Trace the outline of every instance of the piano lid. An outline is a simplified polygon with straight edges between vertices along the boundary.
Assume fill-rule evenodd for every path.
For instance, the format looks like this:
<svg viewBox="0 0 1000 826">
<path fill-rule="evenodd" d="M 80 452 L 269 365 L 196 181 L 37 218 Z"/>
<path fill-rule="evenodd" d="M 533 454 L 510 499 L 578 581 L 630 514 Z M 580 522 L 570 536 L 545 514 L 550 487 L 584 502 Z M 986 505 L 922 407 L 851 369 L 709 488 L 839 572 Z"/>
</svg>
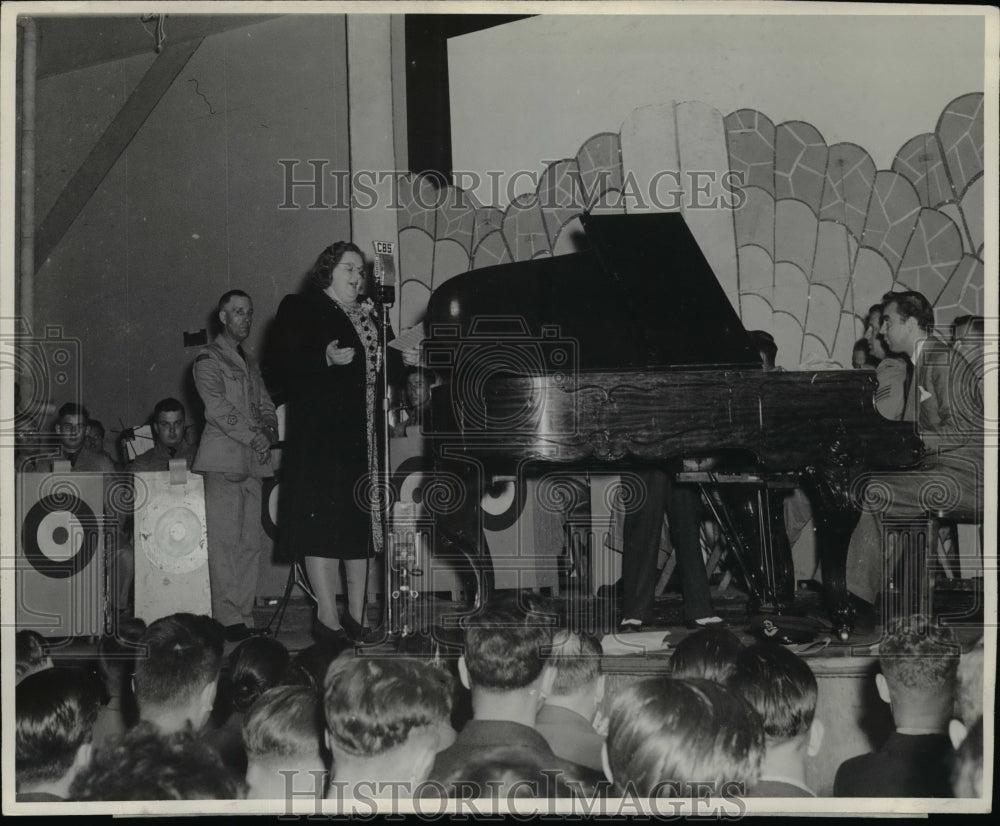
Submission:
<svg viewBox="0 0 1000 826">
<path fill-rule="evenodd" d="M 477 269 L 451 278 L 430 296 L 425 324 L 431 342 L 440 340 L 479 341 L 555 340 L 571 343 L 579 369 L 705 368 L 718 367 L 760 369 L 760 353 L 730 303 L 680 213 L 661 213 L 644 215 L 582 215 L 585 236 L 580 237 L 580 252 Z"/>
</svg>

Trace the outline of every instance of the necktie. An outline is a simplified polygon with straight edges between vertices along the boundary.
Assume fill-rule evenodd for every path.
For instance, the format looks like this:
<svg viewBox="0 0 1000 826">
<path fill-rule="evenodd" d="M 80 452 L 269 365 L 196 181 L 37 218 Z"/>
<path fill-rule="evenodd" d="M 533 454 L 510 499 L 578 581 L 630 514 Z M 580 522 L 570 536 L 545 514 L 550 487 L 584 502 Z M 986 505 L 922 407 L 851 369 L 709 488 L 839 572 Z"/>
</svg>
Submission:
<svg viewBox="0 0 1000 826">
<path fill-rule="evenodd" d="M 246 362 L 246 356 L 244 351 L 241 345 L 237 345 L 237 352 L 245 364 Z"/>
</svg>

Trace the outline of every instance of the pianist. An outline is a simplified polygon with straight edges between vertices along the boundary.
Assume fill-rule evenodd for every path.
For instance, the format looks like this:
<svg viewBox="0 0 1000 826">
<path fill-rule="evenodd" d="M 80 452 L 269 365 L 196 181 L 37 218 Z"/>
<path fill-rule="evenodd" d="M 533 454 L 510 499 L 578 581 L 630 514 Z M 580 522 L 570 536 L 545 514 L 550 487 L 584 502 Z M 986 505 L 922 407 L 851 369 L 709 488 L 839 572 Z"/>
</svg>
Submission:
<svg viewBox="0 0 1000 826">
<path fill-rule="evenodd" d="M 886 492 L 884 507 L 864 509 L 850 542 L 847 561 L 847 586 L 852 595 L 864 602 L 854 602 L 860 610 L 859 623 L 874 619 L 874 606 L 882 586 L 884 553 L 882 531 L 882 517 L 919 517 L 941 511 L 981 514 L 982 504 L 983 453 L 982 436 L 982 388 L 977 386 L 975 372 L 948 344 L 933 335 L 933 308 L 924 296 L 917 292 L 886 293 L 881 333 L 890 351 L 908 356 L 914 366 L 905 397 L 904 420 L 913 421 L 927 451 L 917 468 L 882 479 L 877 476 L 870 482 Z"/>
</svg>

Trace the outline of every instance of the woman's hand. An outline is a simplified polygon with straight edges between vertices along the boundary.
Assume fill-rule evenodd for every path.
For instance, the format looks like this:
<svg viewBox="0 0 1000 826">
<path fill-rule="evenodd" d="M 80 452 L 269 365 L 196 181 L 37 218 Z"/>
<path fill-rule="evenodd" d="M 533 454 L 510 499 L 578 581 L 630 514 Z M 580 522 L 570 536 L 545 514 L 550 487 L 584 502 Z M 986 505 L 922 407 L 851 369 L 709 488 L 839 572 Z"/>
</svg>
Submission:
<svg viewBox="0 0 1000 826">
<path fill-rule="evenodd" d="M 350 364 L 354 357 L 355 353 L 355 349 L 351 347 L 339 348 L 339 340 L 333 340 L 328 345 L 326 349 L 326 360 L 328 365 L 345 365 Z"/>
</svg>

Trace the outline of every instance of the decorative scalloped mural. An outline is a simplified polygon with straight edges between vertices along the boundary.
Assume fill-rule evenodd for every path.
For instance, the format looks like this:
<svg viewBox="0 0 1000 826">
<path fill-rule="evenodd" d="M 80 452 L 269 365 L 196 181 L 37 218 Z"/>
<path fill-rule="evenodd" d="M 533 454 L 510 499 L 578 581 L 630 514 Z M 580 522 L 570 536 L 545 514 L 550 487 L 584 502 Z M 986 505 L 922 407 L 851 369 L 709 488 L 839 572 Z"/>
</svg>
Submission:
<svg viewBox="0 0 1000 826">
<path fill-rule="evenodd" d="M 956 316 L 983 313 L 983 93 L 969 93 L 946 105 L 933 132 L 914 136 L 900 148 L 889 170 L 878 170 L 864 148 L 846 142 L 829 146 L 814 126 L 797 120 L 775 125 L 765 114 L 745 108 L 724 116 L 703 104 L 672 104 L 678 145 L 705 146 L 707 127 L 726 148 L 728 169 L 742 177 L 745 200 L 732 211 L 733 235 L 714 233 L 708 243 L 735 244 L 735 249 L 705 251 L 709 261 L 735 260 L 735 286 L 724 283 L 747 328 L 772 331 L 779 346 L 778 363 L 785 367 L 850 367 L 852 344 L 861 335 L 866 309 L 890 289 L 916 289 L 935 304 L 938 326 L 947 327 Z M 623 135 L 602 132 L 584 142 L 575 156 L 548 165 L 534 194 L 517 197 L 505 210 L 479 204 L 471 194 L 452 186 L 438 191 L 427 179 L 410 175 L 399 180 L 400 218 L 401 321 L 403 328 L 421 321 L 430 292 L 450 277 L 473 268 L 570 252 L 582 210 L 625 212 L 620 196 L 628 176 L 622 149 Z M 660 134 L 637 138 L 653 148 L 663 144 Z M 691 226 L 704 249 L 707 238 Z M 629 119 L 640 130 L 645 120 Z"/>
</svg>

